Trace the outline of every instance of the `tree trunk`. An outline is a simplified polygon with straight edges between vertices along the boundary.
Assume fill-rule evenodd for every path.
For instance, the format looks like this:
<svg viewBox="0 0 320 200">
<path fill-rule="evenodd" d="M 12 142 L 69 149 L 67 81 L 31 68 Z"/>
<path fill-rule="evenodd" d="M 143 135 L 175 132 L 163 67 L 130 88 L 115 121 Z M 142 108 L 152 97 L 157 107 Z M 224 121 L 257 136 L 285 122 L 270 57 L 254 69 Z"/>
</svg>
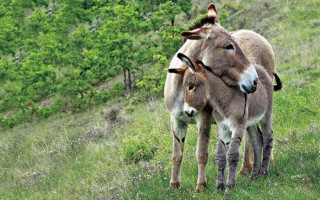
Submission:
<svg viewBox="0 0 320 200">
<path fill-rule="evenodd" d="M 171 19 L 171 26 L 174 26 L 174 19 Z"/>
<path fill-rule="evenodd" d="M 127 91 L 127 87 L 126 74 L 126 70 L 124 67 L 123 69 L 124 81 L 125 91 Z"/>
<path fill-rule="evenodd" d="M 133 90 L 137 90 L 137 87 L 135 83 L 136 83 L 137 78 L 135 73 L 133 73 L 133 81 L 134 85 L 133 86 Z"/>
<path fill-rule="evenodd" d="M 87 6 L 87 0 L 83 0 L 85 1 L 81 4 L 83 4 L 83 7 L 86 11 L 88 9 Z"/>
<path fill-rule="evenodd" d="M 126 69 L 128 70 L 128 81 L 129 91 L 132 91 L 131 82 L 131 74 L 130 69 Z"/>
<path fill-rule="evenodd" d="M 188 12 L 187 15 L 187 19 L 188 21 L 191 20 L 192 15 Z"/>
</svg>

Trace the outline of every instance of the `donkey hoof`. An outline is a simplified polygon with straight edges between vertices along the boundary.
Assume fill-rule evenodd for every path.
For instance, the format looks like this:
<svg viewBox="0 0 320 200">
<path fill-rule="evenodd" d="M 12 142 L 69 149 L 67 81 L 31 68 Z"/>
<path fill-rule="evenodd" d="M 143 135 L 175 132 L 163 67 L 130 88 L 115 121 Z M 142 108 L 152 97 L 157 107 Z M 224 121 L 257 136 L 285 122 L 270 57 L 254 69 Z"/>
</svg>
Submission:
<svg viewBox="0 0 320 200">
<path fill-rule="evenodd" d="M 249 173 L 252 169 L 252 167 L 250 166 L 246 166 L 242 167 L 238 173 L 238 174 L 242 175 L 245 175 Z"/>
<path fill-rule="evenodd" d="M 226 189 L 225 193 L 224 191 L 224 196 L 223 197 L 224 199 L 228 199 L 228 198 L 230 195 L 231 191 L 231 187 L 228 186 Z"/>
<path fill-rule="evenodd" d="M 216 186 L 216 189 L 219 190 L 224 190 L 225 186 L 226 185 L 222 182 L 218 182 Z"/>
<path fill-rule="evenodd" d="M 207 187 L 207 184 L 205 180 L 204 182 L 198 183 L 197 184 L 196 190 L 197 194 L 199 192 L 201 192 L 201 186 L 206 187 Z"/>
<path fill-rule="evenodd" d="M 268 171 L 263 169 L 260 169 L 259 174 L 259 175 L 264 176 L 268 176 Z"/>
<path fill-rule="evenodd" d="M 256 180 L 258 178 L 259 174 L 260 173 L 254 172 L 253 172 L 250 177 L 252 180 Z"/>
<path fill-rule="evenodd" d="M 244 168 L 242 168 L 238 173 L 238 174 L 243 175 L 245 175 L 249 173 L 249 170 Z"/>
<path fill-rule="evenodd" d="M 170 182 L 170 187 L 173 188 L 179 188 L 180 186 L 180 182 L 178 181 L 174 182 Z"/>
</svg>

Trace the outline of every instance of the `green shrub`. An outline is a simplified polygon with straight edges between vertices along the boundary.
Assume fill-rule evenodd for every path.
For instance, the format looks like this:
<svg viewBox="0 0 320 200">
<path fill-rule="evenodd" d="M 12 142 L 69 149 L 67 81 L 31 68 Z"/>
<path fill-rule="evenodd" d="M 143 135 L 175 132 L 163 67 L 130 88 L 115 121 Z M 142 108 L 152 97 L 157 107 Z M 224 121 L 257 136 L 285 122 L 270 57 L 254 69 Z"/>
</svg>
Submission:
<svg viewBox="0 0 320 200">
<path fill-rule="evenodd" d="M 53 108 L 51 106 L 48 106 L 44 107 L 40 109 L 39 110 L 40 116 L 43 118 L 48 118 L 53 112 Z"/>
<path fill-rule="evenodd" d="M 17 124 L 18 124 L 18 120 L 16 116 L 11 116 L 7 118 L 2 118 L 1 121 L 1 126 L 4 127 L 9 127 L 11 128 Z"/>
<path fill-rule="evenodd" d="M 136 136 L 131 136 L 127 138 L 122 142 L 123 151 L 125 158 L 126 161 L 130 163 L 137 163 L 140 161 L 147 161 L 151 160 L 154 156 L 157 149 L 153 144 L 152 142 L 146 140 L 146 139 Z"/>
<path fill-rule="evenodd" d="M 166 73 L 169 59 L 181 46 L 182 40 L 180 33 L 183 29 L 176 23 L 176 17 L 183 12 L 187 13 L 191 8 L 191 1 L 162 1 L 152 4 L 141 1 L 137 2 L 125 1 L 94 1 L 72 0 L 50 1 L 52 0 L 32 1 L 15 0 L 17 1 L 0 1 L 0 40 L 1 44 L 0 49 L 0 116 L 7 112 L 14 111 L 15 118 L 1 119 L 1 126 L 12 127 L 17 121 L 22 122 L 48 117 L 54 113 L 64 111 L 78 111 L 87 109 L 92 105 L 106 102 L 123 94 L 124 88 L 128 92 L 133 93 L 139 90 L 132 101 L 142 100 L 162 96 Z M 96 91 L 97 86 L 112 80 L 117 80 L 122 75 L 125 83 L 114 83 L 108 90 Z M 49 98 L 53 99 L 50 107 L 38 108 L 39 103 Z M 61 97 L 60 102 L 56 103 L 56 97 Z M 150 70 L 147 66 L 153 65 Z"/>
<path fill-rule="evenodd" d="M 106 90 L 102 91 L 99 93 L 95 93 L 95 100 L 99 102 L 106 102 L 110 99 L 111 99 L 115 97 L 119 97 L 122 93 L 124 89 L 124 85 L 121 83 L 118 82 L 114 84 L 110 90 Z"/>
</svg>

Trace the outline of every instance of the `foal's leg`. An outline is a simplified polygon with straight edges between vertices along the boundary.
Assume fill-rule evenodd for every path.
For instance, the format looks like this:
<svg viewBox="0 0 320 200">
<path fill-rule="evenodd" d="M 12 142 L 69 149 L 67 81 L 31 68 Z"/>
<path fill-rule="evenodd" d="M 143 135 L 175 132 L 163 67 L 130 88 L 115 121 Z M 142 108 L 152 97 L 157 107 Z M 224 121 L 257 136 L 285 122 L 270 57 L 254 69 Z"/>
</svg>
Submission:
<svg viewBox="0 0 320 200">
<path fill-rule="evenodd" d="M 216 187 L 217 190 L 221 189 L 222 191 L 225 187 L 225 183 L 226 163 L 226 153 L 228 148 L 230 144 L 231 138 L 231 132 L 226 131 L 221 128 L 221 126 L 218 126 L 217 129 L 217 135 L 218 137 L 217 146 L 216 165 L 217 163 L 218 173 Z"/>
<path fill-rule="evenodd" d="M 247 128 L 248 136 L 249 134 L 252 139 L 253 144 L 254 160 L 252 176 L 250 177 L 254 178 L 258 176 L 259 171 L 261 167 L 261 160 L 262 142 L 262 136 L 260 132 L 259 132 L 257 128 L 258 128 L 257 125 L 253 125 L 253 126 Z"/>
<path fill-rule="evenodd" d="M 242 166 L 239 172 L 242 175 L 244 175 L 251 171 L 253 167 L 254 154 L 253 149 L 253 140 L 250 134 L 246 134 L 245 137 L 245 149 L 243 159 Z"/>
<path fill-rule="evenodd" d="M 199 137 L 198 138 L 198 142 L 197 147 L 196 156 L 198 163 L 198 175 L 197 186 L 196 191 L 199 192 L 202 184 L 205 188 L 207 186 L 205 170 L 207 164 L 208 158 L 208 144 L 210 136 L 211 124 L 211 111 L 210 113 L 206 112 L 200 112 L 197 119 Z"/>
<path fill-rule="evenodd" d="M 268 115 L 261 121 L 261 125 L 263 142 L 263 156 L 262 165 L 259 171 L 259 174 L 262 175 L 268 175 L 268 170 L 271 157 L 272 159 L 273 140 L 274 136 L 272 128 L 272 120 L 271 113 L 268 117 Z"/>
<path fill-rule="evenodd" d="M 179 187 L 180 185 L 180 171 L 183 154 L 183 150 L 185 138 L 186 136 L 187 127 L 187 123 L 177 119 L 173 117 L 171 117 L 171 127 L 173 134 L 173 141 L 172 160 L 173 164 L 172 165 L 172 171 L 170 183 L 170 187 Z"/>
<path fill-rule="evenodd" d="M 225 192 L 224 195 L 226 197 L 230 194 L 231 188 L 235 185 L 236 171 L 239 160 L 239 155 L 241 142 L 245 132 L 245 128 L 240 126 L 236 126 L 235 130 L 232 135 L 232 137 L 228 151 L 227 155 L 227 159 L 229 167 L 229 173 L 227 183 L 227 187 Z"/>
</svg>

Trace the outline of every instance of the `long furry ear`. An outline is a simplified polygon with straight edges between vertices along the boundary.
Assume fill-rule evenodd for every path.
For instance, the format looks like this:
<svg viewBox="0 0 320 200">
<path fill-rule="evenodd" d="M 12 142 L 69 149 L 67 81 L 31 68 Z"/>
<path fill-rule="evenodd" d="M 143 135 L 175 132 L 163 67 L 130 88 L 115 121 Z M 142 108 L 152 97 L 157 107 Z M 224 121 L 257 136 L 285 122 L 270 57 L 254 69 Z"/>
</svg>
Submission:
<svg viewBox="0 0 320 200">
<path fill-rule="evenodd" d="M 169 73 L 174 73 L 182 75 L 184 75 L 186 70 L 189 69 L 187 67 L 183 67 L 183 68 L 169 69 L 168 70 Z"/>
<path fill-rule="evenodd" d="M 196 72 L 196 69 L 194 65 L 190 59 L 185 55 L 181 53 L 178 53 L 177 57 L 185 64 L 190 68 L 191 72 L 194 72 L 192 73 Z"/>
<path fill-rule="evenodd" d="M 211 18 L 215 18 L 214 19 L 217 24 L 219 20 L 218 13 L 214 4 L 212 3 L 208 6 L 207 11 L 207 17 Z"/>
<path fill-rule="evenodd" d="M 208 28 L 199 28 L 189 31 L 185 31 L 181 32 L 181 34 L 184 38 L 192 40 L 195 40 L 206 39 L 210 38 L 212 33 L 211 32 Z"/>
</svg>

